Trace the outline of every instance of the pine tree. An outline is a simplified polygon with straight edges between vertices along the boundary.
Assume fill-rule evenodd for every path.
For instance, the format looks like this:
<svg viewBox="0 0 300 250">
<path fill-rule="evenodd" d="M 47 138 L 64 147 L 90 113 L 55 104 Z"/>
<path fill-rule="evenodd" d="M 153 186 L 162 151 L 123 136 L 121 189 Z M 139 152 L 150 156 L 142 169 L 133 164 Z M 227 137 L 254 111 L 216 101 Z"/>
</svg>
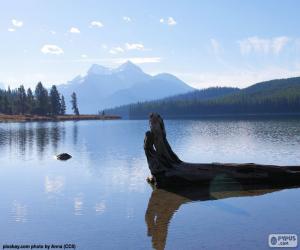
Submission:
<svg viewBox="0 0 300 250">
<path fill-rule="evenodd" d="M 26 100 L 27 98 L 25 89 L 23 85 L 21 85 L 17 90 L 17 95 L 16 106 L 16 110 L 15 112 L 19 114 L 19 113 L 24 114 L 27 112 L 26 104 Z"/>
<path fill-rule="evenodd" d="M 40 115 L 47 115 L 49 112 L 49 101 L 48 92 L 43 86 L 41 82 L 40 81 L 37 85 L 35 90 L 36 106 L 35 112 Z"/>
<path fill-rule="evenodd" d="M 75 92 L 73 92 L 71 96 L 71 99 L 72 109 L 75 115 L 79 115 L 79 112 L 77 104 L 77 97 Z"/>
<path fill-rule="evenodd" d="M 27 100 L 26 104 L 27 108 L 27 112 L 30 114 L 32 114 L 34 110 L 35 106 L 35 102 L 33 94 L 31 88 L 28 88 L 27 91 Z"/>
<path fill-rule="evenodd" d="M 54 85 L 53 85 L 50 91 L 50 97 L 51 113 L 52 115 L 56 115 L 60 114 L 61 108 L 60 96 L 56 86 Z"/>
<path fill-rule="evenodd" d="M 65 115 L 66 111 L 66 106 L 64 97 L 62 94 L 61 101 L 61 108 L 60 113 L 61 115 Z"/>
</svg>

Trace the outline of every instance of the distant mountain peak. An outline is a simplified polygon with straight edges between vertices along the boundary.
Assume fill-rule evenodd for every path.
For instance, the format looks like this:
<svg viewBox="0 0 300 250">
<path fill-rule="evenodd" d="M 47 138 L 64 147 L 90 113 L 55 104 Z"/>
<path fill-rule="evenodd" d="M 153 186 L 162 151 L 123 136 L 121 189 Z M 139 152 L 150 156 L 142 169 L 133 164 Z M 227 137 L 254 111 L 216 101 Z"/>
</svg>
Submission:
<svg viewBox="0 0 300 250">
<path fill-rule="evenodd" d="M 108 68 L 97 64 L 93 64 L 89 69 L 87 73 L 89 75 L 94 74 L 99 75 L 110 74 L 111 72 L 112 71 Z"/>
<path fill-rule="evenodd" d="M 130 71 L 143 72 L 141 68 L 136 65 L 129 60 L 119 66 L 120 67 L 116 68 L 116 71 L 120 72 L 121 71 Z"/>
</svg>

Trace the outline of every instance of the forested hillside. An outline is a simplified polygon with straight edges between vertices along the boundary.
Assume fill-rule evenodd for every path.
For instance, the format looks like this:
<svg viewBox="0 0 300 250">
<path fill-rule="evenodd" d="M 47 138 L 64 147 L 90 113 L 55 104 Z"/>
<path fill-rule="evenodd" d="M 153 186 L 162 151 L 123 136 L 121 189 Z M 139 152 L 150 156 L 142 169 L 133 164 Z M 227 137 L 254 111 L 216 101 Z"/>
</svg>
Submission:
<svg viewBox="0 0 300 250">
<path fill-rule="evenodd" d="M 158 112 L 167 118 L 188 117 L 199 117 L 207 115 L 224 115 L 247 114 L 278 113 L 300 113 L 300 77 L 294 77 L 296 78 L 281 79 L 258 83 L 244 89 L 212 88 L 196 91 L 190 93 L 154 101 L 139 103 L 118 107 L 114 109 L 105 111 L 121 115 L 133 119 L 146 118 L 150 112 Z"/>
</svg>

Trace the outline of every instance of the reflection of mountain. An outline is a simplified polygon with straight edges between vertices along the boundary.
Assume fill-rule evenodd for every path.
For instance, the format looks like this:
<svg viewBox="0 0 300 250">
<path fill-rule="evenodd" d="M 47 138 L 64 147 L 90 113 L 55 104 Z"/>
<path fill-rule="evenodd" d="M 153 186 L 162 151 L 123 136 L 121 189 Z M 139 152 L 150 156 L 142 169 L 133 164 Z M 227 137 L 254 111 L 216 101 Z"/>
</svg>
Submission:
<svg viewBox="0 0 300 250">
<path fill-rule="evenodd" d="M 260 186 L 243 186 L 237 183 L 238 184 L 219 187 L 217 188 L 212 186 L 205 186 L 197 188 L 186 188 L 178 190 L 174 190 L 154 189 L 148 203 L 148 207 L 145 214 L 145 218 L 148 230 L 148 234 L 152 239 L 152 245 L 155 250 L 162 250 L 165 248 L 168 232 L 168 228 L 173 215 L 177 212 L 181 205 L 189 202 L 222 199 L 233 197 L 253 196 L 257 196 L 281 190 L 285 187 Z"/>
<path fill-rule="evenodd" d="M 155 76 L 152 76 L 145 73 L 137 66 L 130 62 L 128 62 L 115 69 L 111 69 L 98 65 L 92 65 L 85 76 L 79 76 L 66 84 L 58 86 L 59 90 L 66 98 L 66 103 L 68 103 L 72 92 L 75 91 L 77 95 L 81 113 L 95 113 L 102 109 L 114 106 L 133 102 L 151 100 L 168 96 L 187 92 L 194 89 L 171 74 L 159 74 Z"/>
</svg>

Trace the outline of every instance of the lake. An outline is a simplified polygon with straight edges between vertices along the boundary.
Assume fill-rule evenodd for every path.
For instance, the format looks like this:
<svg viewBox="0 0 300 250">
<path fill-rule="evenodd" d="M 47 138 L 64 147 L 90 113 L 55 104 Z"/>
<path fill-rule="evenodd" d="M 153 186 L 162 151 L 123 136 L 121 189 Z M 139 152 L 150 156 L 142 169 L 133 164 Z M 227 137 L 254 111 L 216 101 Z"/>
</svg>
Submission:
<svg viewBox="0 0 300 250">
<path fill-rule="evenodd" d="M 149 171 L 143 149 L 144 134 L 148 129 L 148 121 L 115 120 L 117 121 L 102 121 L 7 123 L 0 123 L 0 197 L 0 221 L 1 227 L 0 244 L 76 244 L 76 249 L 92 250 L 103 249 L 268 249 L 268 235 L 274 233 L 292 233 L 300 236 L 300 189 L 296 187 L 282 190 L 265 189 L 251 192 L 236 191 L 223 193 L 211 191 L 209 198 L 205 195 L 193 200 L 179 194 L 162 190 L 154 190 L 145 180 Z M 283 165 L 300 165 L 300 118 L 223 119 L 212 118 L 200 120 L 165 120 L 168 141 L 181 159 L 191 162 L 250 162 Z M 57 161 L 53 156 L 66 151 L 74 157 L 66 162 Z"/>
</svg>

